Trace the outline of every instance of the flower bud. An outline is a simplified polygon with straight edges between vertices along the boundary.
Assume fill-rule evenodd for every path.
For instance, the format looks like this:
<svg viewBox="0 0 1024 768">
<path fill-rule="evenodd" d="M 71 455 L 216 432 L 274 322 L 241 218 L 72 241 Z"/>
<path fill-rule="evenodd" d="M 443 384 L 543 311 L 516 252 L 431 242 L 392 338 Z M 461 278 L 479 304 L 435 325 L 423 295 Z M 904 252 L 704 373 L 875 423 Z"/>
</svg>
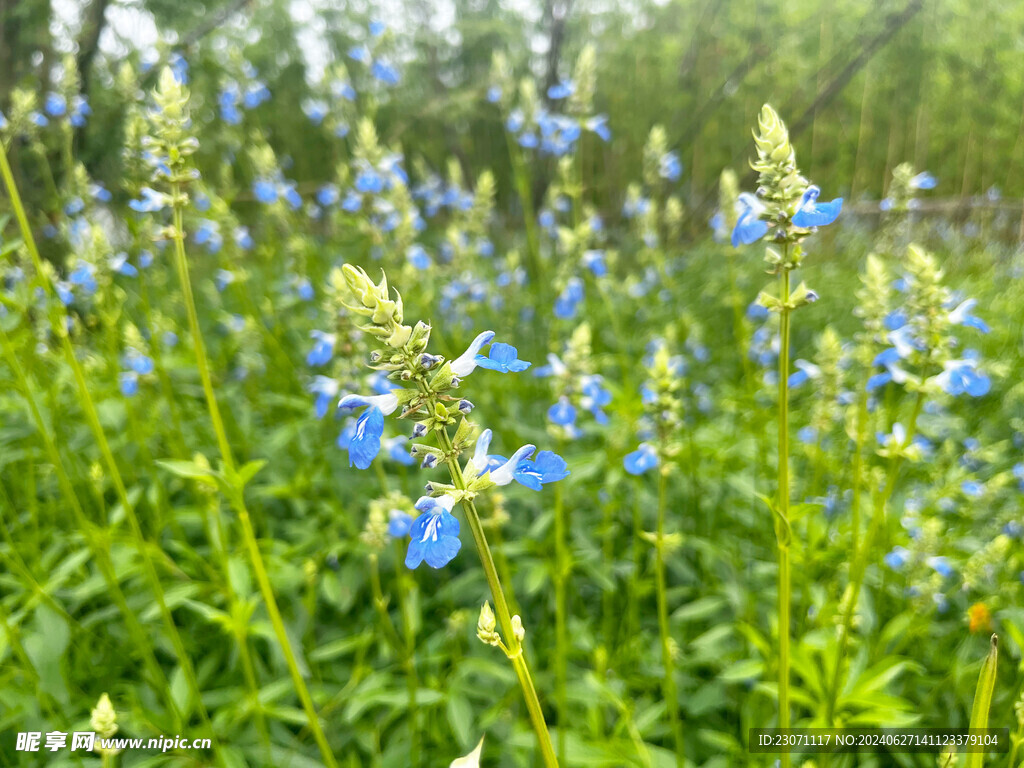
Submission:
<svg viewBox="0 0 1024 768">
<path fill-rule="evenodd" d="M 477 631 L 477 636 L 483 643 L 494 646 L 498 646 L 502 640 L 496 630 L 496 621 L 495 616 L 489 604 L 486 600 L 481 608 L 478 620 Z"/>
<path fill-rule="evenodd" d="M 519 615 L 515 615 L 511 617 L 512 630 L 513 634 L 518 642 L 521 644 L 525 637 L 525 628 L 523 627 L 521 619 Z"/>
<path fill-rule="evenodd" d="M 116 721 L 116 712 L 113 707 L 109 697 L 107 693 L 103 693 L 100 698 L 96 706 L 91 712 L 90 726 L 102 738 L 110 738 L 117 732 L 118 728 Z"/>
</svg>

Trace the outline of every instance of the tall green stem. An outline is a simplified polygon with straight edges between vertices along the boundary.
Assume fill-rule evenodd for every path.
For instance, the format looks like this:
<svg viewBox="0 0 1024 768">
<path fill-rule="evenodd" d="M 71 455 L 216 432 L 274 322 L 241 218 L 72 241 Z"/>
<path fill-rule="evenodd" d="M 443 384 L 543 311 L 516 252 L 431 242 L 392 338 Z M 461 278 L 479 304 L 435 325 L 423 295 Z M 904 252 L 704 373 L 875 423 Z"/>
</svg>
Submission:
<svg viewBox="0 0 1024 768">
<path fill-rule="evenodd" d="M 474 501 L 466 499 L 462 503 L 481 561 L 483 568 L 495 605 L 495 611 L 509 655 L 518 678 L 546 768 L 558 768 L 558 762 L 531 675 L 522 644 L 514 631 L 508 605 Z M 466 490 L 467 485 L 450 438 L 445 429 L 437 431 L 440 445 L 446 457 L 446 461 L 454 486 L 460 490 Z"/>
<path fill-rule="evenodd" d="M 780 299 L 782 306 L 780 317 L 779 389 L 778 419 L 778 510 L 779 519 L 775 521 L 778 546 L 778 591 L 779 655 L 778 684 L 779 728 L 786 729 L 790 727 L 789 694 L 790 670 L 790 608 L 791 592 L 789 508 L 790 504 L 788 423 L 789 419 L 788 390 L 791 310 L 788 305 L 790 296 L 790 271 L 784 264 L 780 274 Z M 790 753 L 781 752 L 781 768 L 788 768 L 791 763 Z"/>
<path fill-rule="evenodd" d="M 237 483 L 238 476 L 228 437 L 214 391 L 205 346 L 198 319 L 184 246 L 183 212 L 181 204 L 175 204 L 173 211 L 174 249 L 177 271 L 195 351 L 196 361 L 207 406 L 225 470 L 232 488 L 230 501 L 238 516 L 248 554 L 280 648 L 285 658 L 295 688 L 324 761 L 329 768 L 336 768 L 336 761 L 328 743 L 286 631 L 261 554 L 241 487 Z M 173 186 L 173 198 L 176 202 L 182 198 L 177 184 Z"/>
<path fill-rule="evenodd" d="M 561 484 L 556 484 L 554 506 L 554 524 L 555 552 L 554 575 L 555 609 L 555 687 L 558 716 L 558 755 L 560 761 L 565 762 L 565 735 L 569 725 L 566 694 L 567 676 L 567 659 L 566 584 L 570 563 L 566 546 L 564 498 Z"/>
<path fill-rule="evenodd" d="M 911 443 L 916 433 L 917 421 L 925 401 L 925 392 L 918 392 L 904 439 L 900 445 L 893 448 L 895 452 L 891 457 L 886 482 L 881 493 L 876 495 L 868 530 L 863 544 L 857 551 L 852 563 L 844 613 L 840 627 L 836 655 L 832 672 L 827 703 L 826 722 L 832 723 L 838 698 L 842 663 L 849 640 L 858 601 L 866 573 L 868 558 L 875 535 L 885 522 L 885 508 L 895 488 L 903 460 L 902 454 Z"/>
<path fill-rule="evenodd" d="M 413 587 L 407 572 L 402 570 L 402 552 L 401 543 L 397 539 L 395 543 L 398 577 L 398 601 L 401 618 L 404 643 L 401 652 L 406 678 L 410 710 L 411 749 L 410 758 L 410 768 L 418 768 L 420 764 L 420 725 L 419 708 L 417 704 L 417 695 L 419 684 L 415 661 L 415 631 L 409 597 Z"/>
<path fill-rule="evenodd" d="M 664 551 L 665 535 L 665 521 L 667 501 L 667 477 L 663 463 L 658 468 L 658 499 L 655 555 L 656 553 L 656 580 L 657 604 L 662 660 L 664 673 L 663 684 L 663 693 L 675 744 L 676 762 L 678 768 L 683 768 L 685 764 L 684 747 L 684 737 L 679 718 L 678 696 L 675 678 L 675 668 L 668 614 Z"/>
</svg>

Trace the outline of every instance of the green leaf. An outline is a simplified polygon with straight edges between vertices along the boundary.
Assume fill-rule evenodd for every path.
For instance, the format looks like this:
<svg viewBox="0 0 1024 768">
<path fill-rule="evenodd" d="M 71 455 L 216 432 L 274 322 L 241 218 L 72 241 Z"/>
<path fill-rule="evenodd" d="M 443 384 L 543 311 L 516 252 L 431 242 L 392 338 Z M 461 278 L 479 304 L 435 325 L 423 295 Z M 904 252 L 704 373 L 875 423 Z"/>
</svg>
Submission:
<svg viewBox="0 0 1024 768">
<path fill-rule="evenodd" d="M 216 484 L 217 479 L 217 475 L 211 468 L 203 466 L 195 462 L 181 460 L 167 459 L 163 459 L 154 461 L 159 466 L 167 470 L 176 476 L 188 479 L 204 481 L 210 484 Z"/>
<path fill-rule="evenodd" d="M 996 678 L 998 651 L 998 635 L 992 634 L 990 650 L 982 666 L 976 690 L 969 728 L 974 729 L 984 729 L 988 727 L 989 714 Z M 982 768 L 985 756 L 984 752 L 968 752 L 965 768 Z"/>
</svg>

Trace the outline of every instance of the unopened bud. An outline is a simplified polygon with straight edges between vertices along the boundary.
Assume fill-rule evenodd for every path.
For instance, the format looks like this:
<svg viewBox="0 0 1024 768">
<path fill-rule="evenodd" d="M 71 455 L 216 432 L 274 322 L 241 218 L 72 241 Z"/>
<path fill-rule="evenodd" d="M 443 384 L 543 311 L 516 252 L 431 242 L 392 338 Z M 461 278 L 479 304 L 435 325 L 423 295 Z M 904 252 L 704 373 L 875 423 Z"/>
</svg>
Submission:
<svg viewBox="0 0 1024 768">
<path fill-rule="evenodd" d="M 501 641 L 500 636 L 496 630 L 496 621 L 495 616 L 489 604 L 486 600 L 481 608 L 478 620 L 477 631 L 477 636 L 483 643 L 494 646 L 498 646 Z"/>
</svg>

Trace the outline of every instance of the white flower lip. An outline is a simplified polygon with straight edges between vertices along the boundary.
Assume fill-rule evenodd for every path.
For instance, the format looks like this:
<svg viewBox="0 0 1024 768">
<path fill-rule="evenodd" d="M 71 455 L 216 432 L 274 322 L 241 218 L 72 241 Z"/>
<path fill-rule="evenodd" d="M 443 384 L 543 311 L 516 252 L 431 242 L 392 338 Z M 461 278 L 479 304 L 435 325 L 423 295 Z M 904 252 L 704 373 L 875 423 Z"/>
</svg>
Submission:
<svg viewBox="0 0 1024 768">
<path fill-rule="evenodd" d="M 376 407 L 385 415 L 389 415 L 397 409 L 398 405 L 398 397 L 392 392 L 387 394 L 372 396 L 366 396 L 351 394 L 345 396 L 341 398 L 338 404 L 338 408 L 351 408 L 367 406 L 372 406 Z"/>
<path fill-rule="evenodd" d="M 517 450 L 508 461 L 500 467 L 490 473 L 490 480 L 499 486 L 508 485 L 514 478 L 514 472 L 519 463 L 528 456 L 532 455 L 536 448 L 533 444 L 526 444 Z"/>
<path fill-rule="evenodd" d="M 482 347 L 493 339 L 495 335 L 493 331 L 488 330 L 481 333 L 475 338 L 464 353 L 450 363 L 450 368 L 453 374 L 461 378 L 470 374 L 477 366 L 475 358 Z"/>
</svg>

